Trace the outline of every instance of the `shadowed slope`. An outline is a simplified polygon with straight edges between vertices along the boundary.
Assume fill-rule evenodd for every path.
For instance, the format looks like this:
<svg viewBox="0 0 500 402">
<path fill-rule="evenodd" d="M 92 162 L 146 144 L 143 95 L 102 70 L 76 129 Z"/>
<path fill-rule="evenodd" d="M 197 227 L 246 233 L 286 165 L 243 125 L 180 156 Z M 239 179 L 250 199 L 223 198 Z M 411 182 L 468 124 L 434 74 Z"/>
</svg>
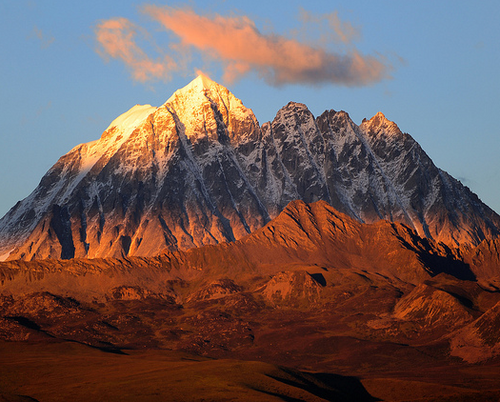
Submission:
<svg viewBox="0 0 500 402">
<path fill-rule="evenodd" d="M 55 343 L 43 346 L 39 345 L 7 345 L 0 342 L 0 401 L 98 401 L 176 401 L 180 402 L 209 401 L 308 401 L 315 402 L 335 400 L 341 402 L 353 401 L 366 402 L 378 400 L 369 395 L 358 379 L 339 375 L 307 373 L 259 362 L 230 360 L 214 360 L 172 351 L 132 352 L 127 355 L 112 355 L 73 344 Z M 13 392 L 30 396 L 14 396 Z"/>
</svg>

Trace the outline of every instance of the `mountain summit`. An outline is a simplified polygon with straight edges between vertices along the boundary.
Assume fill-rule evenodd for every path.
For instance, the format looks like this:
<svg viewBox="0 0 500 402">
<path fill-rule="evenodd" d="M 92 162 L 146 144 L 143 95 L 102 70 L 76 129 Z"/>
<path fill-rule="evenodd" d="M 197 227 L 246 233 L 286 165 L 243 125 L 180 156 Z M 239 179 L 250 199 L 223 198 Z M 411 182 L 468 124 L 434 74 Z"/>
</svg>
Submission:
<svg viewBox="0 0 500 402">
<path fill-rule="evenodd" d="M 291 102 L 280 110 L 273 121 L 260 126 L 252 111 L 224 87 L 201 75 L 185 87 L 177 91 L 160 107 L 137 105 L 113 121 L 97 141 L 79 145 L 60 158 L 46 174 L 32 194 L 15 205 L 0 221 L 0 259 L 20 259 L 129 256 L 151 256 L 166 250 L 186 249 L 238 239 L 259 228 L 275 217 L 294 199 L 309 202 L 324 200 L 340 211 L 362 222 L 372 222 L 382 219 L 404 223 L 423 235 L 451 245 L 467 244 L 476 245 L 484 239 L 497 238 L 500 232 L 500 217 L 458 181 L 436 167 L 414 139 L 403 132 L 381 113 L 357 126 L 344 111 L 328 110 L 316 119 L 305 105 Z"/>
</svg>

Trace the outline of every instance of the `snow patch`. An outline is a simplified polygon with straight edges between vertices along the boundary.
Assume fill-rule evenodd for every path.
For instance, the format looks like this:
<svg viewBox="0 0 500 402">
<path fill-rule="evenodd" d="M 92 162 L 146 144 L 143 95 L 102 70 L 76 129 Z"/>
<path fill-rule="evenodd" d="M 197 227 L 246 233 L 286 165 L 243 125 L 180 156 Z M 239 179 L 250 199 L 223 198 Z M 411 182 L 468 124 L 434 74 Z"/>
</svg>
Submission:
<svg viewBox="0 0 500 402">
<path fill-rule="evenodd" d="M 15 248 L 12 248 L 11 250 L 6 253 L 5 253 L 1 255 L 0 256 L 0 261 L 5 261 L 9 257 L 11 253 Z"/>
</svg>

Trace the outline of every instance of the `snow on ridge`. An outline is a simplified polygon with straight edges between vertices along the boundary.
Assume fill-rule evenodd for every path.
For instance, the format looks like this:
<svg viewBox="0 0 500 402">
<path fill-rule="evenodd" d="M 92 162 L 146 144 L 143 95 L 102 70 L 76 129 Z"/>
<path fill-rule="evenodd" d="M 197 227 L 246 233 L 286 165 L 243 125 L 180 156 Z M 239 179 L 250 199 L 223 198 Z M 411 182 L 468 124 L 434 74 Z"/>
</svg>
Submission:
<svg viewBox="0 0 500 402">
<path fill-rule="evenodd" d="M 367 131 L 363 126 L 363 122 L 362 125 L 358 126 L 359 130 L 353 130 L 355 134 L 359 139 L 368 153 L 370 154 L 380 174 L 383 181 L 387 187 L 387 196 L 389 201 L 397 203 L 404 215 L 415 228 L 414 222 L 408 210 L 409 205 L 409 201 L 405 194 L 392 179 L 388 175 L 385 164 L 385 161 L 378 157 L 374 151 L 369 141 L 369 136 Z M 385 120 L 385 117 L 380 111 L 376 116 L 383 116 Z M 388 122 L 394 125 L 396 123 Z M 384 122 L 389 120 L 387 118 Z"/>
<path fill-rule="evenodd" d="M 135 130 L 139 126 L 153 113 L 158 109 L 150 105 L 136 105 L 126 112 L 115 118 L 103 133 L 100 139 L 79 145 L 70 150 L 66 155 L 77 152 L 79 153 L 79 159 L 78 174 L 55 191 L 53 192 L 54 196 L 52 197 L 51 202 L 56 198 L 64 203 L 69 199 L 73 191 L 99 160 L 104 156 L 114 154 L 126 141 Z M 59 192 L 64 189 L 64 193 Z"/>
<path fill-rule="evenodd" d="M 114 127 L 116 127 L 121 130 L 128 131 L 132 132 L 136 128 L 151 114 L 155 112 L 157 108 L 152 106 L 148 104 L 149 105 L 136 105 L 112 121 L 111 123 L 105 131 L 106 131 Z"/>
<path fill-rule="evenodd" d="M 103 133 L 100 139 L 78 145 L 71 149 L 66 155 L 76 152 L 80 152 L 80 174 L 84 175 L 89 172 L 98 160 L 104 155 L 110 152 L 115 151 L 125 142 L 134 131 L 138 127 L 153 113 L 158 109 L 150 105 L 136 105 L 113 120 Z"/>
</svg>

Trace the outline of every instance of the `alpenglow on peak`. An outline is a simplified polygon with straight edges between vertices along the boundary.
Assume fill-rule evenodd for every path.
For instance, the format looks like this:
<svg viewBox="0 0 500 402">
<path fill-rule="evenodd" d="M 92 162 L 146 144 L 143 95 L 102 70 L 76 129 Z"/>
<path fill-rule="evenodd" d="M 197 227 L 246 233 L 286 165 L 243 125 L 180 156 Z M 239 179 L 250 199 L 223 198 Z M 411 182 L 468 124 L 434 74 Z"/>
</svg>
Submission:
<svg viewBox="0 0 500 402">
<path fill-rule="evenodd" d="M 245 119 L 250 116 L 255 119 L 252 111 L 244 106 L 241 100 L 237 98 L 225 87 L 213 81 L 204 74 L 200 74 L 186 86 L 178 90 L 162 105 L 169 109 L 173 108 L 178 115 L 188 115 L 193 111 L 203 108 L 211 107 L 219 110 L 222 115 L 225 124 L 231 123 L 227 120 L 231 117 L 236 117 L 240 119 Z"/>
</svg>

